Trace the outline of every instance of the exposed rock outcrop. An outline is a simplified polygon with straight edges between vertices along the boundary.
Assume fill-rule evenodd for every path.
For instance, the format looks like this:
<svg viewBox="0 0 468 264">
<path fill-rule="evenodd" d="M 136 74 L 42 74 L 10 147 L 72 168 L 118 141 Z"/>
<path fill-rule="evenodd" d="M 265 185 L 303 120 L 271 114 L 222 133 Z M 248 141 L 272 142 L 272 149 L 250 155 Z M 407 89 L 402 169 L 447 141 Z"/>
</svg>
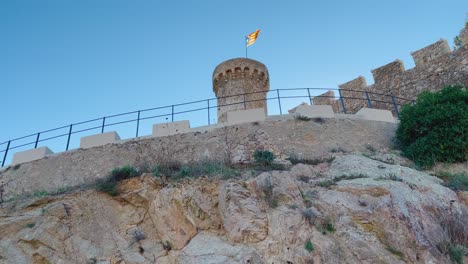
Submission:
<svg viewBox="0 0 468 264">
<path fill-rule="evenodd" d="M 449 257 L 441 252 L 440 245 L 458 239 L 450 236 L 450 230 L 458 230 L 460 234 L 468 234 L 465 194 L 456 193 L 442 185 L 439 179 L 401 165 L 398 161 L 385 163 L 358 155 L 339 155 L 330 163 L 311 165 L 297 164 L 288 171 L 270 171 L 256 174 L 247 180 L 235 179 L 225 180 L 202 178 L 166 183 L 150 175 L 126 180 L 119 185 L 120 195 L 115 197 L 92 190 L 30 200 L 22 204 L 13 201 L 2 204 L 0 211 L 0 263 L 253 263 L 450 263 Z M 304 247 L 309 240 L 313 249 Z"/>
</svg>

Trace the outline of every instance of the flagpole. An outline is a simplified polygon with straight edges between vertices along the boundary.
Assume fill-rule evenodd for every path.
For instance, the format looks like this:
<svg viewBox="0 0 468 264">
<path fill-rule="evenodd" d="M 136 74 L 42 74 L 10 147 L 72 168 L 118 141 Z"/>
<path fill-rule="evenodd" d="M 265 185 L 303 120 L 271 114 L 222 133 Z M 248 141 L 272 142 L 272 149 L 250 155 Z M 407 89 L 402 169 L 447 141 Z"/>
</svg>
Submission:
<svg viewBox="0 0 468 264">
<path fill-rule="evenodd" d="M 244 46 L 245 44 L 246 58 L 248 58 L 247 47 L 247 37 L 245 40 Z"/>
</svg>

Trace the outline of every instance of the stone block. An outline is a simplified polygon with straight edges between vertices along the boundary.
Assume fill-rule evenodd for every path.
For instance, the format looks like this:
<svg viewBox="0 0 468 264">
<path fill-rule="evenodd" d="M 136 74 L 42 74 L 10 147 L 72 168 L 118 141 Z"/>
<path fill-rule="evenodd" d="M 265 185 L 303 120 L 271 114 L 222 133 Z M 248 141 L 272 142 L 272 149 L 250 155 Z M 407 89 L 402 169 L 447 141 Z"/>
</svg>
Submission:
<svg viewBox="0 0 468 264">
<path fill-rule="evenodd" d="M 155 137 L 169 136 L 170 135 L 185 133 L 190 132 L 190 123 L 187 119 L 182 121 L 173 122 L 169 123 L 155 124 L 153 126 L 152 135 Z"/>
<path fill-rule="evenodd" d="M 257 108 L 255 109 L 243 110 L 239 111 L 227 112 L 227 124 L 230 125 L 245 123 L 251 122 L 262 121 L 266 120 L 266 116 L 265 109 L 263 108 Z"/>
<path fill-rule="evenodd" d="M 387 110 L 376 109 L 366 108 L 362 108 L 354 115 L 357 117 L 361 119 L 368 120 L 379 121 L 395 123 L 396 122 L 394 117 L 393 116 L 391 111 Z"/>
<path fill-rule="evenodd" d="M 380 67 L 373 70 L 371 70 L 374 80 L 375 83 L 378 84 L 383 83 L 401 76 L 405 69 L 403 62 L 400 60 L 395 60 L 395 61 Z"/>
<path fill-rule="evenodd" d="M 40 147 L 38 148 L 24 151 L 20 152 L 16 152 L 13 157 L 13 159 L 11 163 L 12 165 L 37 160 L 46 157 L 46 155 L 53 154 L 53 152 L 47 147 Z"/>
<path fill-rule="evenodd" d="M 331 105 L 313 105 L 311 106 L 306 104 L 302 104 L 288 111 L 289 113 L 294 115 L 295 116 L 302 116 L 310 118 L 334 118 L 335 116 L 333 109 Z"/>
<path fill-rule="evenodd" d="M 442 39 L 440 39 L 440 40 L 428 46 L 416 51 L 411 53 L 412 56 L 415 63 L 416 67 L 418 67 L 426 65 L 432 61 L 444 55 L 450 54 L 451 51 L 449 45 L 446 40 Z"/>
<path fill-rule="evenodd" d="M 83 137 L 80 140 L 80 148 L 89 148 L 97 146 L 105 145 L 110 143 L 114 143 L 120 140 L 120 139 L 119 135 L 114 131 L 110 131 L 112 132 L 108 132 L 100 134 L 99 134 Z"/>
</svg>

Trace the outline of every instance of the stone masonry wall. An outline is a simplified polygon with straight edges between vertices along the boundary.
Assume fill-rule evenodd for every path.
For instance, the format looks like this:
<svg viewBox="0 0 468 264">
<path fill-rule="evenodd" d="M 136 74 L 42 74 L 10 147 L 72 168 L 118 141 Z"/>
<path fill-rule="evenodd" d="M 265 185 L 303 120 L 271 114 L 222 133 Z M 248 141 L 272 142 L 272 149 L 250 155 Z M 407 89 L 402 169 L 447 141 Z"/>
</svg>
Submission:
<svg viewBox="0 0 468 264">
<path fill-rule="evenodd" d="M 339 85 L 343 97 L 351 97 L 360 99 L 344 99 L 346 109 L 348 113 L 355 113 L 363 107 L 367 107 L 367 103 L 365 100 L 365 91 L 369 92 L 370 100 L 384 101 L 389 103 L 372 102 L 374 108 L 391 110 L 394 114 L 394 107 L 391 101 L 391 96 L 377 95 L 372 93 L 386 94 L 395 96 L 395 100 L 397 104 L 404 104 L 408 102 L 397 97 L 414 100 L 421 91 L 437 91 L 448 85 L 463 85 L 468 87 L 468 41 L 464 41 L 464 46 L 451 52 L 446 40 L 442 39 L 424 48 L 411 53 L 415 63 L 415 67 L 406 71 L 402 61 L 397 60 L 376 69 L 372 70 L 374 80 L 374 84 L 368 86 L 364 77 L 361 76 L 349 82 Z M 327 102 L 313 98 L 314 104 L 331 104 L 336 112 L 342 112 L 343 110 L 339 101 Z M 343 91 L 349 89 L 363 91 L 362 93 Z M 460 35 L 465 39 L 467 29 L 464 29 Z M 328 91 L 326 94 L 330 95 Z"/>
<path fill-rule="evenodd" d="M 53 192 L 59 189 L 92 182 L 96 179 L 104 177 L 114 168 L 127 165 L 151 167 L 161 163 L 177 161 L 183 163 L 198 162 L 206 159 L 215 160 L 226 160 L 236 163 L 247 163 L 252 161 L 252 156 L 255 150 L 271 150 L 277 157 L 286 158 L 292 154 L 306 158 L 311 158 L 329 154 L 330 150 L 339 147 L 348 151 L 366 151 L 366 143 L 378 148 L 389 148 L 396 127 L 396 123 L 379 122 L 348 118 L 337 118 L 325 119 L 325 123 L 317 123 L 313 121 L 301 121 L 295 120 L 291 117 L 285 117 L 278 120 L 268 120 L 264 122 L 244 124 L 220 128 L 207 132 L 195 132 L 164 137 L 130 140 L 123 143 L 112 144 L 86 149 L 79 149 L 66 152 L 35 161 L 24 163 L 18 166 L 12 166 L 0 172 L 0 188 L 3 188 L 3 199 L 7 199 L 16 195 L 29 194 L 39 191 Z"/>
</svg>

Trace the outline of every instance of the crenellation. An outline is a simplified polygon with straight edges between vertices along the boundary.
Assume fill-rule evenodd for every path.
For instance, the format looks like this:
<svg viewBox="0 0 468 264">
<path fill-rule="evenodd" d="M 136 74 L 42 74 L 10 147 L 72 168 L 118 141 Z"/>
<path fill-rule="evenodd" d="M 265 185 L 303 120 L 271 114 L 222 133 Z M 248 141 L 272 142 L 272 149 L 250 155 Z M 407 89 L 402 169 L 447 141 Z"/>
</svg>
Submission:
<svg viewBox="0 0 468 264">
<path fill-rule="evenodd" d="M 356 78 L 343 84 L 339 85 L 339 89 L 341 90 L 341 94 L 344 99 L 343 100 L 347 112 L 352 113 L 356 113 L 358 110 L 367 105 L 366 97 L 364 92 L 367 90 L 367 85 L 366 80 L 362 75 Z M 348 99 L 352 97 L 354 99 Z"/>
<path fill-rule="evenodd" d="M 405 71 L 404 63 L 400 60 L 398 59 L 394 61 L 378 68 L 371 70 L 374 80 L 375 84 L 382 83 L 383 83 L 398 77 Z"/>
<path fill-rule="evenodd" d="M 444 39 L 440 39 L 440 40 L 419 50 L 412 52 L 411 53 L 412 56 L 415 63 L 416 67 L 421 67 L 442 56 L 450 54 L 451 52 L 448 42 Z"/>
</svg>

